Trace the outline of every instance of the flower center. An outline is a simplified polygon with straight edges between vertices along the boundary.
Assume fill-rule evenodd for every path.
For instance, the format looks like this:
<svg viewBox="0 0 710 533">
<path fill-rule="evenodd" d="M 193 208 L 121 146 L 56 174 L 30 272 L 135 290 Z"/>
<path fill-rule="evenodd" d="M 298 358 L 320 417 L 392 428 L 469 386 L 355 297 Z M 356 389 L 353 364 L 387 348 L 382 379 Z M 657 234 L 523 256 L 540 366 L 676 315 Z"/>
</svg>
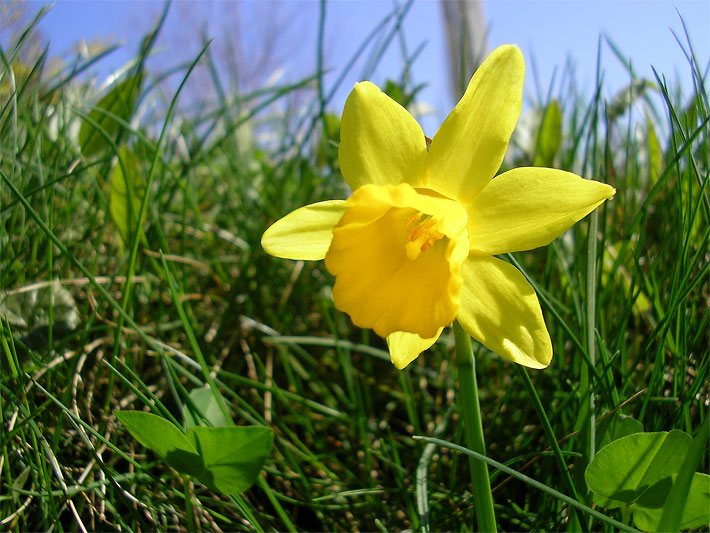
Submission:
<svg viewBox="0 0 710 533">
<path fill-rule="evenodd" d="M 348 200 L 342 217 L 333 229 L 333 237 L 325 259 L 326 268 L 335 278 L 333 297 L 336 307 L 349 314 L 356 326 L 374 329 L 378 335 L 385 337 L 395 332 L 414 333 L 423 339 L 434 337 L 441 328 L 453 321 L 460 306 L 459 295 L 463 280 L 461 268 L 468 255 L 467 214 L 464 207 L 451 200 L 416 190 L 408 184 L 382 186 L 367 184 L 356 189 Z"/>
<path fill-rule="evenodd" d="M 435 242 L 443 238 L 445 236 L 437 230 L 437 221 L 430 215 L 417 212 L 405 221 L 405 228 L 407 232 L 407 240 L 405 248 L 408 258 L 412 260 L 416 259 L 422 252 L 426 252 Z"/>
</svg>

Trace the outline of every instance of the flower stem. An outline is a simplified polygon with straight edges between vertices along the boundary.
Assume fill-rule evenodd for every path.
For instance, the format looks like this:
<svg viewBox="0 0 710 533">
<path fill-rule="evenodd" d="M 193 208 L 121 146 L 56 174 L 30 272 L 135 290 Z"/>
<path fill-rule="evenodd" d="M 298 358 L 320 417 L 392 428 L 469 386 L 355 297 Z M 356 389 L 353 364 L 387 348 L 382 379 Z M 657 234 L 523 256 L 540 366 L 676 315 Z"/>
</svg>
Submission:
<svg viewBox="0 0 710 533">
<path fill-rule="evenodd" d="M 454 327 L 459 388 L 457 396 L 458 409 L 463 422 L 466 444 L 468 448 L 480 454 L 485 455 L 485 447 L 475 371 L 475 360 L 473 356 L 470 337 L 456 321 Z M 479 531 L 493 532 L 497 531 L 491 490 L 487 466 L 484 462 L 469 456 L 469 462 L 477 521 Z"/>
</svg>

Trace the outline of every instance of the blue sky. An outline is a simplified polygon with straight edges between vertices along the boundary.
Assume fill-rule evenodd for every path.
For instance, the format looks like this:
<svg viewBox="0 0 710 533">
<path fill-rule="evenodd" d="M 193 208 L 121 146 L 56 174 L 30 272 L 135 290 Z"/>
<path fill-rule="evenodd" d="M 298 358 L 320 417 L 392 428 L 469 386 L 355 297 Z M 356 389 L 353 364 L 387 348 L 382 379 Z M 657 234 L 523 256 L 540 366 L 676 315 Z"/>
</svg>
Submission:
<svg viewBox="0 0 710 533">
<path fill-rule="evenodd" d="M 591 92 L 594 84 L 599 35 L 608 35 L 631 61 L 637 73 L 652 79 L 652 65 L 672 81 L 677 79 L 689 88 L 690 75 L 686 60 L 671 31 L 684 39 L 680 15 L 685 21 L 702 68 L 706 68 L 710 55 L 710 4 L 707 0 L 670 2 L 657 0 L 609 1 L 496 0 L 483 2 L 489 29 L 489 49 L 504 43 L 517 43 L 522 49 L 527 61 L 526 91 L 534 91 L 531 62 L 534 57 L 543 91 L 547 89 L 556 66 L 560 71 L 569 57 L 574 61 L 578 84 Z M 244 11 L 260 9 L 261 17 L 284 13 L 282 24 L 289 26 L 288 39 L 280 44 L 287 78 L 295 79 L 313 71 L 315 64 L 315 38 L 319 8 L 318 1 L 292 1 L 266 8 L 257 2 L 203 2 L 199 4 L 173 3 L 166 30 L 171 36 L 159 51 L 168 64 L 195 54 L 199 48 L 200 27 L 192 25 L 193 18 L 184 14 L 191 8 L 207 21 L 206 33 L 215 39 L 216 46 L 232 28 L 225 25 L 224 14 L 232 9 Z M 52 44 L 51 53 L 57 55 L 68 54 L 80 39 L 123 44 L 122 48 L 104 61 L 96 73 L 103 77 L 135 55 L 142 32 L 148 29 L 162 5 L 155 1 L 102 1 L 58 0 L 41 24 L 41 29 Z M 403 25 L 409 51 L 426 41 L 426 46 L 413 67 L 413 80 L 429 84 L 419 97 L 435 109 L 434 124 L 447 113 L 453 103 L 448 90 L 443 22 L 438 1 L 420 0 L 414 3 Z M 327 46 L 327 65 L 337 72 L 375 25 L 392 10 L 394 3 L 383 0 L 337 0 L 327 4 L 326 42 Z M 625 70 L 605 44 L 601 50 L 607 97 L 623 87 L 629 79 Z M 396 45 L 386 55 L 372 79 L 379 83 L 401 72 L 401 56 Z M 360 63 L 347 79 L 331 105 L 332 111 L 339 112 L 346 95 L 363 70 Z M 240 30 L 258 32 L 259 25 L 248 24 Z"/>
</svg>

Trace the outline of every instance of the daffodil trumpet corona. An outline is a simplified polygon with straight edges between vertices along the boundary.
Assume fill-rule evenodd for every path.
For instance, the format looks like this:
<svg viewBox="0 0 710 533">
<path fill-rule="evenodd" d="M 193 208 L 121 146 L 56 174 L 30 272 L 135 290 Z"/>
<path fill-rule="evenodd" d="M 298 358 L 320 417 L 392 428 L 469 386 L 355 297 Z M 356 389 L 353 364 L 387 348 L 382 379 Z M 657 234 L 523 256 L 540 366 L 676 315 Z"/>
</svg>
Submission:
<svg viewBox="0 0 710 533">
<path fill-rule="evenodd" d="M 393 364 L 401 370 L 435 342 L 444 328 L 456 319 L 468 334 L 503 358 L 531 368 L 545 368 L 552 359 L 551 342 L 534 289 L 516 268 L 495 256 L 545 246 L 616 193 L 613 187 L 557 169 L 533 167 L 516 168 L 496 176 L 522 108 L 524 61 L 521 51 L 514 44 L 496 48 L 476 71 L 463 96 L 429 143 L 416 119 L 369 81 L 357 83 L 346 101 L 342 117 L 339 159 L 342 175 L 353 191 L 348 200 L 332 200 L 311 204 L 291 212 L 267 229 L 261 243 L 268 254 L 283 258 L 325 261 L 326 268 L 334 277 L 333 297 L 336 307 L 349 315 L 356 326 L 371 329 L 387 340 Z"/>
</svg>

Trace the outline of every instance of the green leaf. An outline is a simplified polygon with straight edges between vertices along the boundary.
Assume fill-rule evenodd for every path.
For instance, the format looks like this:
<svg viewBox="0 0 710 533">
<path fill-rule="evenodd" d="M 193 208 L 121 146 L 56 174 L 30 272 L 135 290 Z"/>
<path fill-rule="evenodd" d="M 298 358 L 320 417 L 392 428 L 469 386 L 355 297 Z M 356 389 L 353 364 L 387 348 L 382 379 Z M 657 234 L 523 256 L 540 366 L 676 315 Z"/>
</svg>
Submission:
<svg viewBox="0 0 710 533">
<path fill-rule="evenodd" d="M 55 326 L 59 323 L 63 324 L 68 330 L 75 330 L 80 324 L 80 314 L 76 303 L 71 293 L 57 281 L 53 281 L 45 285 L 38 284 L 36 288 L 29 290 L 6 292 L 0 292 L 0 316 L 14 326 L 30 330 L 49 326 L 49 309 L 51 309 Z"/>
<path fill-rule="evenodd" d="M 173 467 L 181 472 L 194 477 L 207 486 L 228 494 L 237 494 L 249 488 L 255 481 L 264 464 L 273 444 L 273 432 L 266 426 L 191 427 L 185 435 L 176 426 L 159 416 L 137 411 L 118 411 L 116 416 L 139 443 L 151 449 Z"/>
<path fill-rule="evenodd" d="M 55 280 L 45 284 L 40 283 L 17 291 L 0 292 L 0 319 L 21 330 L 21 341 L 33 350 L 41 350 L 49 345 L 51 324 L 51 336 L 55 342 L 65 338 L 78 328 L 81 322 L 81 316 L 77 305 L 72 295 L 59 281 Z"/>
<path fill-rule="evenodd" d="M 181 431 L 178 427 L 161 417 L 145 412 L 127 410 L 114 413 L 118 419 L 138 442 L 153 451 L 171 466 L 183 473 L 199 477 L 204 471 L 203 462 L 192 443 Z"/>
<path fill-rule="evenodd" d="M 676 480 L 674 481 L 665 503 L 662 514 L 658 522 L 657 530 L 664 530 L 677 531 L 686 521 L 685 509 L 688 509 L 690 497 L 697 498 L 704 502 L 705 518 L 710 512 L 710 499 L 707 484 L 703 485 L 703 480 L 698 481 L 699 485 L 693 494 L 693 484 L 695 480 L 695 471 L 702 462 L 707 450 L 707 444 L 710 437 L 710 418 L 707 417 L 696 436 L 689 451 L 686 455 Z M 710 519 L 705 519 L 704 524 L 709 523 Z M 701 494 L 705 494 L 704 498 Z"/>
<path fill-rule="evenodd" d="M 387 79 L 383 91 L 385 94 L 404 107 L 406 107 L 406 103 L 404 97 L 404 92 L 396 82 L 390 79 Z"/>
<path fill-rule="evenodd" d="M 217 427 L 232 426 L 232 422 L 224 416 L 214 395 L 210 388 L 206 386 L 204 387 L 196 388 L 191 391 L 189 396 L 198 413 L 193 413 L 187 404 L 183 406 L 183 417 L 186 428 L 192 428 L 200 425 L 202 417 L 208 421 L 212 426 Z"/>
<path fill-rule="evenodd" d="M 649 174 L 650 185 L 652 185 L 656 183 L 663 169 L 663 157 L 659 140 L 657 136 L 651 119 L 647 115 L 646 119 L 647 143 Z"/>
<path fill-rule="evenodd" d="M 322 118 L 322 130 L 320 139 L 317 147 L 316 160 L 318 165 L 336 164 L 338 155 L 338 145 L 340 138 L 340 120 L 338 116 L 330 113 L 325 113 Z"/>
<path fill-rule="evenodd" d="M 383 92 L 392 99 L 403 107 L 408 108 L 415 100 L 417 95 L 427 84 L 420 84 L 409 89 L 406 83 L 395 81 L 391 79 L 386 80 Z"/>
<path fill-rule="evenodd" d="M 633 105 L 636 101 L 644 95 L 647 90 L 657 88 L 654 84 L 645 79 L 634 79 L 625 87 L 620 90 L 611 100 L 607 108 L 607 116 L 610 123 L 614 121 L 626 113 Z"/>
<path fill-rule="evenodd" d="M 236 494 L 248 489 L 256 480 L 264 464 L 273 444 L 273 433 L 270 428 L 263 426 L 195 427 L 188 430 L 187 436 L 194 444 L 204 463 L 205 470 L 198 478 L 201 482 L 226 494 Z"/>
<path fill-rule="evenodd" d="M 110 191 L 110 213 L 124 243 L 128 245 L 131 241 L 132 234 L 137 226 L 141 203 L 145 193 L 145 185 L 140 173 L 139 160 L 133 152 L 123 145 L 119 150 L 119 159 L 111 176 Z"/>
<path fill-rule="evenodd" d="M 706 528 L 710 523 L 710 475 L 695 472 L 693 476 L 690 488 L 680 522 L 679 529 L 687 529 Z M 636 507 L 633 515 L 634 523 L 640 530 L 651 531 L 666 530 L 658 527 L 664 508 L 654 508 Z"/>
<path fill-rule="evenodd" d="M 603 285 L 614 282 L 623 284 L 624 294 L 629 294 L 637 292 L 634 279 L 629 272 L 634 267 L 626 262 L 618 262 L 619 253 L 624 244 L 619 241 L 613 243 L 607 242 L 605 246 L 606 253 L 604 255 L 603 260 L 602 281 Z M 651 310 L 652 306 L 651 302 L 644 292 L 639 292 L 634 302 L 633 307 L 634 314 L 638 316 L 644 316 Z"/>
<path fill-rule="evenodd" d="M 12 496 L 13 502 L 17 505 L 19 505 L 20 499 L 20 490 L 23 489 L 31 471 L 30 467 L 28 466 L 23 469 L 23 471 L 16 478 L 12 483 L 12 489 L 9 491 Z"/>
<path fill-rule="evenodd" d="M 618 439 L 632 434 L 643 432 L 643 426 L 640 422 L 629 416 L 619 413 L 615 413 L 599 423 L 596 433 L 596 441 L 597 449 L 601 450 L 605 446 Z"/>
<path fill-rule="evenodd" d="M 111 148 L 112 142 L 117 144 L 124 129 L 123 123 L 129 122 L 134 112 L 137 99 L 139 95 L 143 79 L 143 71 L 139 69 L 137 73 L 117 83 L 113 87 L 98 103 L 89 113 L 87 119 L 83 122 L 79 134 L 79 142 L 82 153 L 85 157 L 91 157 Z"/>
<path fill-rule="evenodd" d="M 608 506 L 606 499 L 615 500 L 629 505 L 644 495 L 644 506 L 662 505 L 664 497 L 662 493 L 670 488 L 671 476 L 679 472 L 683 461 L 690 448 L 692 441 L 691 437 L 679 430 L 669 432 L 647 433 L 637 433 L 615 440 L 600 450 L 586 470 L 585 478 L 589 487 L 592 491 L 595 503 Z"/>
<path fill-rule="evenodd" d="M 562 112 L 559 104 L 556 100 L 552 100 L 548 105 L 544 112 L 538 135 L 536 151 L 533 161 L 533 166 L 541 166 L 548 167 L 552 166 L 556 155 L 561 145 L 562 139 Z"/>
</svg>

